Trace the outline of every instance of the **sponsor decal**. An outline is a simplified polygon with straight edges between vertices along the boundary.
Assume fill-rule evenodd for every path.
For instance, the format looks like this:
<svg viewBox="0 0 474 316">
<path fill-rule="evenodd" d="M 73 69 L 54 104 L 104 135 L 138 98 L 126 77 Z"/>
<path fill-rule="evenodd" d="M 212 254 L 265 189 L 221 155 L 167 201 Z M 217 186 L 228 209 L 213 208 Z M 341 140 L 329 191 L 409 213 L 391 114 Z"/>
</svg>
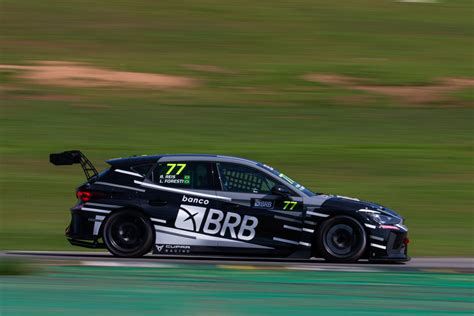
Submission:
<svg viewBox="0 0 474 316">
<path fill-rule="evenodd" d="M 187 245 L 176 245 L 166 244 L 162 244 L 160 245 L 156 245 L 156 248 L 158 252 L 163 253 L 173 253 L 173 254 L 177 253 L 181 254 L 186 253 L 190 253 L 191 249 L 191 246 Z"/>
<path fill-rule="evenodd" d="M 282 173 L 280 173 L 279 176 L 281 178 L 293 186 L 302 191 L 305 190 L 305 187 L 301 185 L 284 174 Z"/>
<path fill-rule="evenodd" d="M 203 233 L 211 235 L 217 235 L 224 236 L 228 233 L 232 239 L 235 239 L 247 241 L 254 239 L 255 235 L 255 229 L 258 224 L 258 220 L 255 216 L 244 215 L 243 217 L 239 214 L 231 212 L 224 212 L 220 210 L 211 208 L 208 209 L 204 207 L 182 204 L 179 209 L 175 224 L 175 228 L 191 231 Z"/>
<path fill-rule="evenodd" d="M 185 195 L 183 195 L 182 202 L 188 203 L 192 203 L 204 205 L 208 205 L 209 204 L 209 200 L 201 198 L 192 197 L 188 197 Z"/>
<path fill-rule="evenodd" d="M 254 199 L 253 204 L 254 207 L 258 208 L 269 209 L 273 209 L 274 205 L 274 202 L 270 200 L 268 200 Z"/>
<path fill-rule="evenodd" d="M 177 217 L 175 223 L 175 227 L 181 229 L 191 231 L 199 231 L 204 217 L 206 212 L 206 207 L 201 207 L 189 205 L 181 205 L 179 209 Z"/>
</svg>

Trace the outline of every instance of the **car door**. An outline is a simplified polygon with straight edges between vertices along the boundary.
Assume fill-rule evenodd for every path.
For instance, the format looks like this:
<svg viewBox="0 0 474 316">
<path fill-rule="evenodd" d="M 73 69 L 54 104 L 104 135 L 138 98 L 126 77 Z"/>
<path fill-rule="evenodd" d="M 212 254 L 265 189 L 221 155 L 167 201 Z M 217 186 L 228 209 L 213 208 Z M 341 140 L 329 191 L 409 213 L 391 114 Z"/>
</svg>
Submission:
<svg viewBox="0 0 474 316">
<path fill-rule="evenodd" d="M 155 167 L 148 175 L 145 186 L 147 188 L 145 202 L 156 231 L 156 252 L 163 254 L 187 254 L 209 252 L 213 252 L 213 247 L 217 247 L 217 238 L 201 233 L 209 209 L 216 206 L 212 163 L 204 161 L 192 161 L 167 159 L 159 160 Z"/>
<path fill-rule="evenodd" d="M 240 239 L 238 234 L 229 229 L 222 232 L 224 238 L 236 238 L 242 243 L 236 246 L 239 252 L 244 254 L 251 253 L 288 254 L 300 245 L 303 222 L 302 216 L 304 208 L 302 197 L 289 188 L 275 177 L 253 166 L 231 162 L 216 162 L 215 169 L 218 176 L 217 180 L 221 186 L 217 194 L 230 198 L 232 202 L 224 203 L 222 208 L 226 214 L 225 218 L 229 217 L 233 219 L 232 223 L 240 222 L 239 232 L 243 230 L 247 235 L 243 234 L 244 240 Z M 286 196 L 277 195 L 272 193 L 272 188 L 277 185 L 287 187 L 290 194 Z M 227 251 L 237 251 L 230 247 Z M 245 232 L 246 225 L 251 227 Z"/>
</svg>

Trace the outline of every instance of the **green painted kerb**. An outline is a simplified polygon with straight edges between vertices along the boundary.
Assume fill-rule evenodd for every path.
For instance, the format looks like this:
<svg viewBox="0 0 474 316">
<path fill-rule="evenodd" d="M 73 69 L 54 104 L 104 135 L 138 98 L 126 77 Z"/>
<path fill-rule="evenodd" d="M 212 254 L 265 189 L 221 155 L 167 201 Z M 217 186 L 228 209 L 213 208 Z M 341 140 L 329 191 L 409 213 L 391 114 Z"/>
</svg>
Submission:
<svg viewBox="0 0 474 316">
<path fill-rule="evenodd" d="M 67 267 L 49 267 L 40 275 L 1 277 L 2 291 L 1 315 L 137 315 L 308 315 L 379 315 L 383 314 L 400 315 L 473 315 L 473 276 L 469 274 L 406 272 L 339 272 L 276 270 L 242 270 L 237 267 L 219 268 L 208 266 L 149 268 Z"/>
</svg>

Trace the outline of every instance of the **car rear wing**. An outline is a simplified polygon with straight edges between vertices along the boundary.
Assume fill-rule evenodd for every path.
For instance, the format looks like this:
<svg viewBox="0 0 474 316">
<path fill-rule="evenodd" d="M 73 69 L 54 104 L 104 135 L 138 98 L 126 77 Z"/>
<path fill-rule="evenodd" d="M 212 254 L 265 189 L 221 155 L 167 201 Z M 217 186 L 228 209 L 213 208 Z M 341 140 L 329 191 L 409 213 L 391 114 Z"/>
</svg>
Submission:
<svg viewBox="0 0 474 316">
<path fill-rule="evenodd" d="M 57 166 L 63 165 L 67 165 L 80 164 L 88 181 L 97 176 L 98 172 L 94 166 L 81 151 L 77 150 L 72 150 L 68 151 L 65 151 L 61 153 L 50 153 L 50 163 Z"/>
</svg>

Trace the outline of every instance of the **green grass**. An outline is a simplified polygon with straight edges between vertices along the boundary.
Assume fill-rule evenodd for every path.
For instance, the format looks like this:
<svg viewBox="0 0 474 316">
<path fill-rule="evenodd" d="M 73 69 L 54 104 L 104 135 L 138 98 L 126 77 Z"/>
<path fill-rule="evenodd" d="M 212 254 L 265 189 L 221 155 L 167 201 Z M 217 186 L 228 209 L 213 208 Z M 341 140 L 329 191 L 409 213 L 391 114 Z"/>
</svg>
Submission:
<svg viewBox="0 0 474 316">
<path fill-rule="evenodd" d="M 154 268 L 96 267 L 61 266 L 47 267 L 40 275 L 21 277 L 1 277 L 4 300 L 0 309 L 3 315 L 50 315 L 60 310 L 66 315 L 102 314 L 125 315 L 256 315 L 313 315 L 317 314 L 345 315 L 472 315 L 473 297 L 473 274 L 374 271 L 368 272 L 320 271 L 299 271 L 270 268 L 266 270 L 253 270 L 196 265 L 184 266 L 179 265 Z"/>
<path fill-rule="evenodd" d="M 3 0 L 1 6 L 1 59 L 3 64 L 28 64 L 36 60 L 84 61 L 111 69 L 185 75 L 201 79 L 200 87 L 181 90 L 162 91 L 142 89 L 94 88 L 69 88 L 41 85 L 17 78 L 13 72 L 0 71 L 0 80 L 8 87 L 2 91 L 0 127 L 1 147 L 1 216 L 0 249 L 74 249 L 64 240 L 63 231 L 69 220 L 68 208 L 75 202 L 74 189 L 83 179 L 79 168 L 56 168 L 48 164 L 48 153 L 68 149 L 81 149 L 101 168 L 105 167 L 104 160 L 112 157 L 149 153 L 216 153 L 241 156 L 271 164 L 318 192 L 335 193 L 379 202 L 398 211 L 405 217 L 410 230 L 412 255 L 474 255 L 473 236 L 473 115 L 471 89 L 450 94 L 446 101 L 420 105 L 404 104 L 397 99 L 303 81 L 302 76 L 311 72 L 343 74 L 370 79 L 379 84 L 428 84 L 441 77 L 472 77 L 472 3 L 460 1 L 425 4 L 371 1 L 346 1 L 342 4 L 332 1 L 248 1 L 230 2 L 116 1 L 112 3 L 92 1 L 21 1 Z M 206 64 L 226 68 L 230 73 L 210 73 L 187 69 L 184 64 Z"/>
</svg>

